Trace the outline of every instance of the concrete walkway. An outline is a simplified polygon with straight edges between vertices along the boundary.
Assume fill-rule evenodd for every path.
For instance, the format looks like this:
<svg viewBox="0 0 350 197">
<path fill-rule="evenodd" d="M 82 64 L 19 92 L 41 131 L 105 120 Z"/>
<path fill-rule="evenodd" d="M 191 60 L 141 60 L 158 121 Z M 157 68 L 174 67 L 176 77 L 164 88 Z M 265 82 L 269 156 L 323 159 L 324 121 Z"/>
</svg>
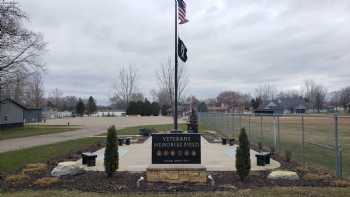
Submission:
<svg viewBox="0 0 350 197">
<path fill-rule="evenodd" d="M 59 142 L 77 139 L 88 137 L 100 134 L 106 132 L 107 128 L 112 125 L 115 125 L 118 130 L 123 128 L 144 125 L 169 124 L 173 121 L 171 117 L 138 117 L 110 117 L 106 118 L 102 117 L 92 117 L 74 118 L 60 119 L 48 120 L 46 124 L 49 125 L 66 125 L 68 121 L 72 125 L 81 125 L 83 128 L 79 130 L 67 132 L 44 135 L 35 136 L 22 138 L 18 138 L 0 141 L 0 153 L 22 149 L 43 145 L 51 144 Z"/>
<path fill-rule="evenodd" d="M 235 171 L 235 160 L 236 146 L 224 146 L 220 144 L 213 144 L 209 143 L 202 136 L 201 141 L 202 165 L 206 166 L 208 171 Z M 150 137 L 145 143 L 141 144 L 133 144 L 129 146 L 120 146 L 119 149 L 120 160 L 119 161 L 119 171 L 124 171 L 139 172 L 146 171 L 146 169 L 151 163 L 151 147 L 152 141 Z M 255 154 L 258 152 L 251 150 L 251 165 L 253 171 L 258 171 L 274 169 L 280 167 L 280 163 L 272 159 L 270 164 L 265 166 L 257 166 L 256 161 Z M 95 171 L 104 171 L 103 161 L 104 159 L 104 148 L 96 152 L 98 156 L 96 162 L 96 167 L 86 167 L 86 170 Z M 81 160 L 77 161 L 77 162 L 81 163 Z"/>
</svg>

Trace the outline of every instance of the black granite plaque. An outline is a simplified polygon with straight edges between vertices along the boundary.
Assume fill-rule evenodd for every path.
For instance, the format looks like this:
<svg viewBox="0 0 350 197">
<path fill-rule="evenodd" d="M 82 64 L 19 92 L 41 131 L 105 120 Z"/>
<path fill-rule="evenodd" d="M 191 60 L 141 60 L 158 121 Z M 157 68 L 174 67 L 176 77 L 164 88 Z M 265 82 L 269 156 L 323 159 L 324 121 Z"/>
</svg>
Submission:
<svg viewBox="0 0 350 197">
<path fill-rule="evenodd" d="M 200 134 L 152 134 L 152 164 L 201 164 L 201 139 Z"/>
</svg>

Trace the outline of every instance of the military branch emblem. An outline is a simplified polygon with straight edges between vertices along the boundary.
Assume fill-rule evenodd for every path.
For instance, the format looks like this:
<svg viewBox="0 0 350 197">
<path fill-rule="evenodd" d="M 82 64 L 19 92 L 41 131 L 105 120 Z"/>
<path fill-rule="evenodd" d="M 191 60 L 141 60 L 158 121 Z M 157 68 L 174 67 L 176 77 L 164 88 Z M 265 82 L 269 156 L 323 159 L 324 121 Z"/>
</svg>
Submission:
<svg viewBox="0 0 350 197">
<path fill-rule="evenodd" d="M 188 61 L 187 60 L 187 49 L 185 45 L 181 39 L 179 37 L 178 42 L 178 52 L 180 59 L 184 62 Z"/>
</svg>

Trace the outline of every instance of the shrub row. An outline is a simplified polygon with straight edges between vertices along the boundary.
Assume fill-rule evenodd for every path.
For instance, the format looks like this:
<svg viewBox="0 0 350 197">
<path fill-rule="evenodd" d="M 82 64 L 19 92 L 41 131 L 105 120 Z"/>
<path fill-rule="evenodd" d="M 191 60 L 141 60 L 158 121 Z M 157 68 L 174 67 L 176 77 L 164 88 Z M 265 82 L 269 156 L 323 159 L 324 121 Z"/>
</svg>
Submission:
<svg viewBox="0 0 350 197">
<path fill-rule="evenodd" d="M 154 116 L 158 116 L 160 111 L 160 107 L 158 103 L 156 102 L 151 103 L 146 99 L 145 101 L 129 102 L 126 113 L 128 114 L 126 115 L 136 115 L 149 116 L 153 115 Z"/>
</svg>

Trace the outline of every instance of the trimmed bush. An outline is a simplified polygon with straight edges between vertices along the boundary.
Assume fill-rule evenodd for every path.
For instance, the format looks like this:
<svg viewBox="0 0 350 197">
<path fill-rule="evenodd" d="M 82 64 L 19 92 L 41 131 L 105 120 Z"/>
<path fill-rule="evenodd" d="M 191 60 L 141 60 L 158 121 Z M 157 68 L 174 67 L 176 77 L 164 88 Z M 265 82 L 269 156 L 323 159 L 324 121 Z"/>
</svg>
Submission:
<svg viewBox="0 0 350 197">
<path fill-rule="evenodd" d="M 195 109 L 192 108 L 190 116 L 190 131 L 193 133 L 198 133 L 198 117 L 196 112 Z"/>
<path fill-rule="evenodd" d="M 153 128 L 140 128 L 139 131 L 139 135 L 143 136 L 144 137 L 148 137 L 152 135 L 152 133 L 156 133 L 156 130 Z"/>
<path fill-rule="evenodd" d="M 113 126 L 108 129 L 106 144 L 104 159 L 104 161 L 105 171 L 108 177 L 111 177 L 116 170 L 118 169 L 119 165 L 119 164 L 118 143 L 116 142 L 118 141 L 117 134 L 115 126 Z"/>
<path fill-rule="evenodd" d="M 167 111 L 171 109 L 171 106 L 166 105 L 162 105 L 161 108 L 161 115 L 165 116 L 169 115 L 169 111 Z"/>
<path fill-rule="evenodd" d="M 159 104 L 160 103 L 154 102 L 150 105 L 152 105 L 151 109 L 152 107 L 152 115 L 155 116 L 159 116 L 160 111 L 160 107 Z"/>
<path fill-rule="evenodd" d="M 263 150 L 263 146 L 262 142 L 258 142 L 258 152 L 262 152 Z"/>
<path fill-rule="evenodd" d="M 292 158 L 292 152 L 288 150 L 286 150 L 285 153 L 285 160 L 288 162 L 290 162 Z"/>
<path fill-rule="evenodd" d="M 245 179 L 249 174 L 251 168 L 250 153 L 250 146 L 249 142 L 248 137 L 245 131 L 245 128 L 242 128 L 239 137 L 239 147 L 237 147 L 236 156 L 236 165 L 237 173 L 242 181 L 246 180 Z"/>
<path fill-rule="evenodd" d="M 133 101 L 129 102 L 128 106 L 126 111 L 127 115 L 136 115 L 149 116 L 154 115 L 152 116 L 157 116 L 159 115 L 160 107 L 158 103 L 156 102 L 150 103 L 146 98 L 144 101 L 140 101 L 134 102 Z"/>
</svg>

